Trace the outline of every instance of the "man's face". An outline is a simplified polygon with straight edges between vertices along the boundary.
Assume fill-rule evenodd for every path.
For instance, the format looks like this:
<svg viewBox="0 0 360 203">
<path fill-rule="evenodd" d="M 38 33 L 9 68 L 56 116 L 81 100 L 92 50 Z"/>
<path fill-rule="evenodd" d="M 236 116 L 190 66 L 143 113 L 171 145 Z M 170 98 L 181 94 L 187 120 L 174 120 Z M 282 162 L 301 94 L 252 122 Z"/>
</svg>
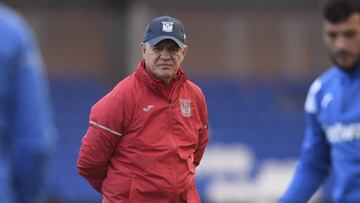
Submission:
<svg viewBox="0 0 360 203">
<path fill-rule="evenodd" d="M 178 70 L 185 56 L 187 51 L 187 47 L 181 48 L 172 40 L 164 40 L 152 47 L 147 43 L 141 43 L 140 46 L 143 58 L 145 59 L 146 68 L 158 79 L 162 80 L 165 84 L 169 83 L 171 79 L 175 77 Z"/>
<path fill-rule="evenodd" d="M 348 19 L 337 23 L 333 23 L 326 21 L 324 23 L 324 40 L 333 63 L 346 70 L 350 70 L 354 68 L 360 61 L 360 13 L 355 13 L 350 15 Z"/>
</svg>

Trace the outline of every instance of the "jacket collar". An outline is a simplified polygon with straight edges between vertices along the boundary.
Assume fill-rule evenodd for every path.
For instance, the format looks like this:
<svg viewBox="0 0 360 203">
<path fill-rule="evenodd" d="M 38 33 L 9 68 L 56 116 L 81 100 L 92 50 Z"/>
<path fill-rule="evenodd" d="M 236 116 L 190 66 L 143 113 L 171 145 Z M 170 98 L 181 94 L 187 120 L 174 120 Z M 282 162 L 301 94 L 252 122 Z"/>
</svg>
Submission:
<svg viewBox="0 0 360 203">
<path fill-rule="evenodd" d="M 166 85 L 160 80 L 155 78 L 152 74 L 148 72 L 145 66 L 145 62 L 143 58 L 138 64 L 136 68 L 135 75 L 135 77 L 142 81 L 152 90 L 156 93 L 160 93 L 164 95 L 167 98 L 178 88 L 180 87 L 186 82 L 187 78 L 181 67 L 179 69 L 176 75 L 176 77 L 172 79 L 168 85 Z"/>
<path fill-rule="evenodd" d="M 353 68 L 354 69 L 348 70 L 347 70 L 339 66 L 335 66 L 335 67 L 347 76 L 351 77 L 351 78 L 355 77 L 356 78 L 360 76 L 360 64 L 358 64 L 358 65 Z"/>
</svg>

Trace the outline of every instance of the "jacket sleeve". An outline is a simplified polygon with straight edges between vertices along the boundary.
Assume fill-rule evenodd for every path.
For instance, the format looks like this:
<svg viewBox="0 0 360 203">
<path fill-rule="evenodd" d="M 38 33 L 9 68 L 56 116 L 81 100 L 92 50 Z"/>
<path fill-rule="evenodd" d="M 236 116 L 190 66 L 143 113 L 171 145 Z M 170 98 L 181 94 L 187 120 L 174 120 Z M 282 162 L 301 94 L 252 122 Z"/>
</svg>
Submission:
<svg viewBox="0 0 360 203">
<path fill-rule="evenodd" d="M 11 76 L 11 88 L 10 92 L 11 96 L 11 112 L 10 124 L 12 125 L 11 146 L 12 156 L 11 161 L 13 166 L 14 184 L 16 188 L 16 196 L 20 198 L 18 202 L 34 202 L 38 201 L 43 192 L 45 170 L 46 164 L 55 142 L 55 131 L 52 108 L 49 96 L 48 82 L 37 45 L 31 29 L 24 21 L 19 20 L 16 29 L 19 36 L 18 41 L 13 43 L 17 45 L 17 51 L 16 55 L 13 59 L 13 70 Z"/>
<path fill-rule="evenodd" d="M 301 156 L 292 180 L 286 192 L 280 200 L 279 203 L 298 203 L 307 202 L 315 192 L 327 176 L 328 174 L 331 162 L 330 159 L 330 147 L 321 125 L 317 120 L 316 113 L 317 112 L 315 96 L 310 88 L 306 104 L 306 111 L 305 115 L 306 123 L 305 137 L 303 142 Z"/>
<path fill-rule="evenodd" d="M 199 130 L 199 142 L 196 150 L 194 154 L 194 165 L 197 166 L 198 166 L 201 160 L 205 150 L 205 148 L 208 142 L 208 132 L 209 134 L 208 127 L 208 114 L 207 107 L 204 95 L 201 92 L 200 105 L 200 112 L 202 125 L 200 129 Z"/>
<path fill-rule="evenodd" d="M 103 181 L 106 177 L 109 163 L 113 152 L 124 130 L 124 124 L 126 120 L 126 114 L 123 107 L 123 103 L 122 99 L 112 97 L 110 93 L 93 106 L 90 115 L 89 127 L 83 139 L 78 158 L 77 166 L 79 174 L 85 178 L 91 185 L 96 190 L 101 193 L 101 188 Z"/>
</svg>

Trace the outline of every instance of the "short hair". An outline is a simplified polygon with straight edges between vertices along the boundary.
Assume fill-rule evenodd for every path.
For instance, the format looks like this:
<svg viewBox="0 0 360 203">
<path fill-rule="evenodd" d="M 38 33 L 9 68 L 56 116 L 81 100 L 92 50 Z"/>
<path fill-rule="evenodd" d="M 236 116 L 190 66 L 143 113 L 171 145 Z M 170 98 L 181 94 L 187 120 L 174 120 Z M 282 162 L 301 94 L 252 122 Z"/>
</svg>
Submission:
<svg viewBox="0 0 360 203">
<path fill-rule="evenodd" d="M 360 0 L 328 0 L 323 7 L 323 15 L 324 19 L 332 23 L 336 23 L 347 20 L 350 16 L 351 15 L 355 13 L 360 13 Z"/>
</svg>

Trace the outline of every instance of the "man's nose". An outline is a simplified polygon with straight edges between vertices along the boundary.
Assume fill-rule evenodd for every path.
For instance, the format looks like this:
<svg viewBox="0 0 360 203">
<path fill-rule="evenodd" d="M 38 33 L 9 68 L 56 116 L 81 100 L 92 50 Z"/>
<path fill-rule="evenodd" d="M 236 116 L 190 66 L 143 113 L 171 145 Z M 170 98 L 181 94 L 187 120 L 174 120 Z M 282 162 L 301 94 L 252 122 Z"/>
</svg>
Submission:
<svg viewBox="0 0 360 203">
<path fill-rule="evenodd" d="M 168 50 L 165 49 L 160 52 L 160 57 L 163 59 L 169 59 L 170 58 L 170 54 Z"/>
<path fill-rule="evenodd" d="M 349 43 L 347 39 L 343 36 L 339 36 L 335 41 L 335 48 L 338 50 L 342 50 L 347 49 L 347 47 Z"/>
</svg>

